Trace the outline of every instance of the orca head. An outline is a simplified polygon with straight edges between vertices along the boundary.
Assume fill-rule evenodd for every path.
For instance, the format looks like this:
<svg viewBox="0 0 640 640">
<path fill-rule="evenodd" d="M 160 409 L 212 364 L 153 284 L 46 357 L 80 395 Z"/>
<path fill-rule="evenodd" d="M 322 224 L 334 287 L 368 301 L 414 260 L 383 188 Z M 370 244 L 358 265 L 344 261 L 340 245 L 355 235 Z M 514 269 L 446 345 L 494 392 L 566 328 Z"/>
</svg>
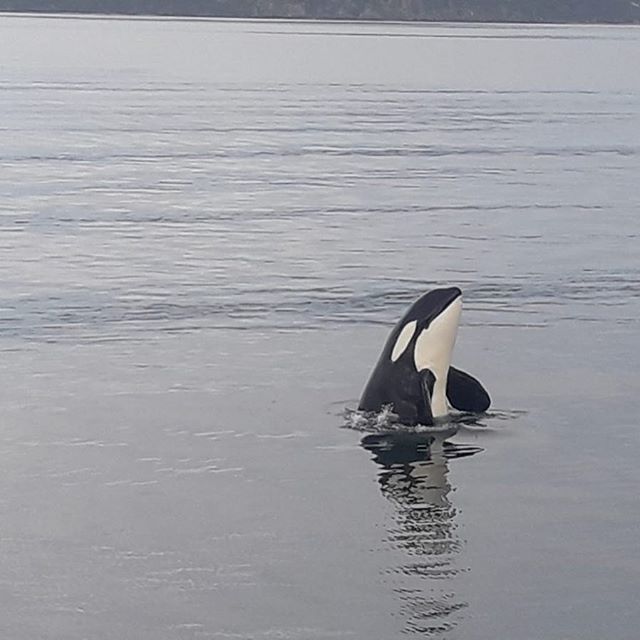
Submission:
<svg viewBox="0 0 640 640">
<path fill-rule="evenodd" d="M 442 417 L 448 414 L 448 406 L 446 394 L 448 374 L 462 307 L 462 292 L 457 286 L 433 290 L 420 297 L 410 308 L 396 327 L 387 344 L 386 355 L 392 362 L 404 367 L 411 367 L 421 376 L 434 418 Z"/>
</svg>

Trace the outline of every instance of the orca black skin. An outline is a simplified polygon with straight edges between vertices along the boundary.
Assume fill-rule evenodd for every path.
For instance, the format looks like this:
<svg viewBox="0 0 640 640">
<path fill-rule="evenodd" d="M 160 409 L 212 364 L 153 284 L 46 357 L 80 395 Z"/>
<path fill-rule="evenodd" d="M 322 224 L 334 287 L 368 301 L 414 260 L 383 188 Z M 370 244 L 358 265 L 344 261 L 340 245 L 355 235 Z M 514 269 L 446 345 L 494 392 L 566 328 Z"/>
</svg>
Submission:
<svg viewBox="0 0 640 640">
<path fill-rule="evenodd" d="M 388 405 L 402 424 L 410 426 L 419 425 L 433 425 L 435 419 L 446 416 L 449 406 L 462 411 L 485 412 L 490 406 L 490 397 L 479 381 L 463 371 L 450 366 L 451 354 L 455 340 L 461 307 L 462 293 L 458 287 L 432 290 L 416 300 L 391 332 L 378 361 L 361 396 L 358 409 L 363 411 L 378 412 Z"/>
</svg>

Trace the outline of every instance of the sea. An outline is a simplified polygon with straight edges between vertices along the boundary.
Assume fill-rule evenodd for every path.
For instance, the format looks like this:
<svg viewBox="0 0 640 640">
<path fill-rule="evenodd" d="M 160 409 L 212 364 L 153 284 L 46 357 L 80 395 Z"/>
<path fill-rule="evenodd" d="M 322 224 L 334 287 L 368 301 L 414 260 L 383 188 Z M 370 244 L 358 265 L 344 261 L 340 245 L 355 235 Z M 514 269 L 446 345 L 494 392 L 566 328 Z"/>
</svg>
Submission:
<svg viewBox="0 0 640 640">
<path fill-rule="evenodd" d="M 634 640 L 638 637 L 640 570 L 640 28 L 636 26 L 471 25 L 36 16 L 0 15 L 0 635 L 8 640 L 302 640 L 431 638 L 441 640 Z M 459 417 L 436 432 L 403 429 L 388 417 L 363 422 L 354 409 L 391 328 L 417 296 L 438 286 L 460 286 L 465 304 L 453 362 L 482 381 L 494 401 L 486 415 Z"/>
</svg>

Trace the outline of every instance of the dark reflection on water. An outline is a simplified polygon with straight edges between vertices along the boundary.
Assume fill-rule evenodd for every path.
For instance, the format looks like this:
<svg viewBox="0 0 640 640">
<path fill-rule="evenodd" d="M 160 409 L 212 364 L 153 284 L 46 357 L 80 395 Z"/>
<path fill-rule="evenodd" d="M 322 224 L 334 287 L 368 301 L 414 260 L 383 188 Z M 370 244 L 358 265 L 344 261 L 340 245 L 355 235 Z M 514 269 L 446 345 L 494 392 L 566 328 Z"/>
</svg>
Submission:
<svg viewBox="0 0 640 640">
<path fill-rule="evenodd" d="M 394 521 L 388 531 L 386 543 L 405 554 L 399 565 L 389 569 L 395 595 L 399 603 L 405 633 L 428 635 L 434 635 L 454 629 L 468 603 L 456 594 L 453 579 L 464 570 L 456 564 L 456 557 L 463 544 L 457 532 L 456 508 L 449 498 L 451 486 L 448 480 L 449 460 L 474 455 L 482 450 L 477 447 L 454 444 L 444 441 L 442 436 L 425 433 L 395 431 L 381 434 L 369 434 L 362 439 L 361 446 L 373 454 L 373 459 L 380 467 L 378 480 L 382 493 L 395 507 Z"/>
</svg>

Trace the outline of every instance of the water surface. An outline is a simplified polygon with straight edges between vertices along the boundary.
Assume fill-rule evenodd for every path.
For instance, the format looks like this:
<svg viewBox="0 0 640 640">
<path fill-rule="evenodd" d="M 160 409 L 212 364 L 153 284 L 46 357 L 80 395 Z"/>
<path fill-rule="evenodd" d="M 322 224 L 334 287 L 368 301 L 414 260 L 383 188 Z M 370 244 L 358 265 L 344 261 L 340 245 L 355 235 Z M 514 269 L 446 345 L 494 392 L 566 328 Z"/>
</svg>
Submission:
<svg viewBox="0 0 640 640">
<path fill-rule="evenodd" d="M 0 451 L 0 630 L 11 639 L 395 638 L 403 635 L 447 639 L 634 638 L 640 618 L 637 608 L 639 499 L 637 454 L 639 267 L 640 32 L 632 27 L 462 26 L 2 17 L 0 21 L 0 350 Z M 454 362 L 478 375 L 494 396 L 492 412 L 443 444 L 396 436 L 381 444 L 373 435 L 343 428 L 390 328 L 408 303 L 428 288 L 442 284 L 462 286 L 466 303 Z"/>
</svg>

